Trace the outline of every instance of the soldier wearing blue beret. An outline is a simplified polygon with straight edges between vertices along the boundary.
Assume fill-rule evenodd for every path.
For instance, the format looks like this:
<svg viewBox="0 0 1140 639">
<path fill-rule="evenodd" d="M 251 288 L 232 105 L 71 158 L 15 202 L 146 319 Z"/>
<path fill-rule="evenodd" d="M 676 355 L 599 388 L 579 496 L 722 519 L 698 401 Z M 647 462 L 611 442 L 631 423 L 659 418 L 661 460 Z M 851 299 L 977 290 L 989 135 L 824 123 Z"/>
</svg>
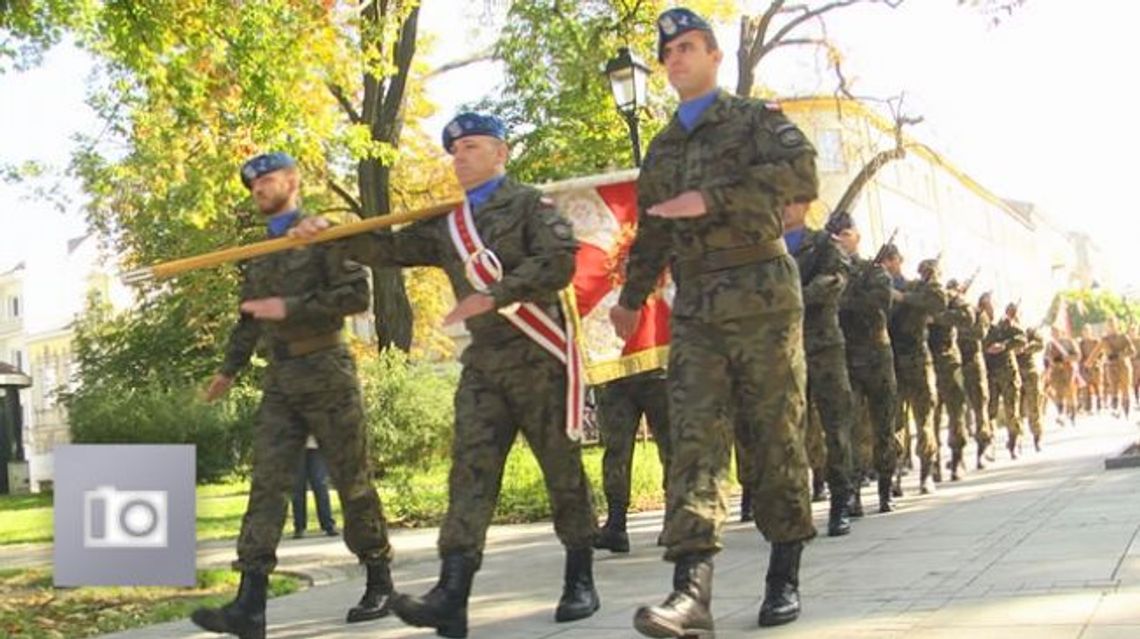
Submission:
<svg viewBox="0 0 1140 639">
<path fill-rule="evenodd" d="M 588 481 L 582 465 L 581 447 L 568 418 L 572 391 L 582 381 L 567 364 L 572 354 L 563 351 L 568 323 L 558 295 L 572 281 L 577 245 L 571 225 L 539 191 L 507 176 L 508 148 L 502 123 L 491 115 L 460 113 L 443 129 L 442 144 L 450 155 L 455 176 L 465 192 L 464 204 L 448 215 L 418 221 L 389 234 L 362 234 L 337 242 L 349 255 L 375 267 L 435 266 L 444 269 L 459 303 L 444 319 L 445 324 L 464 322 L 472 340 L 462 355 L 463 368 L 456 394 L 448 507 L 437 541 L 442 564 L 438 583 L 422 597 L 400 593 L 393 598 L 392 611 L 409 625 L 434 628 L 440 636 L 458 638 L 467 636 L 467 607 L 475 574 L 479 570 L 507 456 L 520 431 L 541 465 L 552 506 L 554 529 L 566 552 L 562 594 L 553 614 L 556 622 L 568 622 L 592 616 L 601 606 L 593 578 L 593 541 L 597 532 Z M 310 237 L 329 224 L 316 217 L 302 225 L 294 235 Z"/>
<path fill-rule="evenodd" d="M 371 479 L 363 409 L 354 360 L 342 338 L 345 317 L 368 310 L 370 297 L 366 273 L 360 265 L 345 261 L 338 252 L 325 245 L 314 245 L 252 258 L 242 264 L 241 314 L 228 338 L 224 361 L 207 390 L 206 399 L 213 401 L 228 392 L 236 375 L 248 365 L 255 350 L 269 361 L 262 377 L 262 395 L 253 432 L 254 459 L 249 499 L 237 545 L 235 568 L 242 576 L 236 599 L 220 608 L 202 608 L 193 612 L 192 621 L 204 629 L 247 637 L 265 637 L 268 574 L 275 569 L 277 548 L 285 521 L 286 505 L 309 436 L 315 437 L 326 459 L 344 511 L 344 537 L 347 547 L 366 566 L 367 580 L 363 597 L 347 614 L 348 623 L 378 619 L 388 614 L 393 586 L 389 566 L 392 554 L 380 499 Z M 301 221 L 299 175 L 295 161 L 287 154 L 276 152 L 256 156 L 243 164 L 239 176 L 267 221 L 268 236 L 279 237 Z"/>
<path fill-rule="evenodd" d="M 682 103 L 668 126 L 651 142 L 638 180 L 640 217 L 627 268 L 627 280 L 611 315 L 618 337 L 627 338 L 636 328 L 640 311 L 670 259 L 676 283 L 668 380 L 672 448 L 664 558 L 674 563 L 673 591 L 661 605 L 641 607 L 635 615 L 634 628 L 651 638 L 712 634 L 711 595 L 713 556 L 722 548 L 720 535 L 728 507 L 724 479 L 730 464 L 734 414 L 741 426 L 735 433 L 754 472 L 746 475 L 758 529 L 772 545 L 759 624 L 766 627 L 791 622 L 799 616 L 799 563 L 804 544 L 814 536 L 806 459 L 801 424 L 805 409 L 806 370 L 802 326 L 804 310 L 799 273 L 783 239 L 782 215 L 785 207 L 810 203 L 819 193 L 814 150 L 800 130 L 775 105 L 731 94 L 716 87 L 717 73 L 723 54 L 707 21 L 686 8 L 674 8 L 658 17 L 658 57 Z"/>
</svg>

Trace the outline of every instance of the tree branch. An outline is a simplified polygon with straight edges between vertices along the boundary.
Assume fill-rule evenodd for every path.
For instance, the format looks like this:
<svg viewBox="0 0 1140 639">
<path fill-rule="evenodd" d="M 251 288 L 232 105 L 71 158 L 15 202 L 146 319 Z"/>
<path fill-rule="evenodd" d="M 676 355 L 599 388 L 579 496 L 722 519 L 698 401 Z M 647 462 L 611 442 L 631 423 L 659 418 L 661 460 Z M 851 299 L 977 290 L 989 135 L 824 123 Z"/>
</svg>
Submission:
<svg viewBox="0 0 1140 639">
<path fill-rule="evenodd" d="M 393 144 L 397 142 L 400 130 L 400 115 L 404 102 L 404 96 L 416 47 L 416 36 L 419 12 L 418 3 L 404 20 L 394 54 L 396 66 L 396 72 L 389 80 L 379 119 L 373 123 L 373 139 L 380 140 Z"/>
<path fill-rule="evenodd" d="M 345 94 L 343 88 L 330 82 L 325 84 L 352 124 L 359 124 L 362 120 L 361 114 L 356 109 L 352 103 Z"/>
<path fill-rule="evenodd" d="M 343 187 L 330 178 L 325 181 L 330 189 L 339 196 L 354 213 L 363 218 L 363 208 L 359 200 L 350 193 Z"/>
<path fill-rule="evenodd" d="M 488 61 L 496 59 L 495 53 L 493 47 L 488 47 L 469 56 L 448 62 L 428 72 L 424 78 L 432 78 L 476 63 Z"/>
</svg>

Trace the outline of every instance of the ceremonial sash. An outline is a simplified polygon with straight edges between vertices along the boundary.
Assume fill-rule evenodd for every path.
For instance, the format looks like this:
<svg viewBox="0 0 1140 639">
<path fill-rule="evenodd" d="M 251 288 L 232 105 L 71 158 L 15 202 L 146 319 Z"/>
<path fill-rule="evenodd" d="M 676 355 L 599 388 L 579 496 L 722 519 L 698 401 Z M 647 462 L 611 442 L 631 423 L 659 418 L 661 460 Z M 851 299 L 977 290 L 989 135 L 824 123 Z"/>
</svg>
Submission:
<svg viewBox="0 0 1140 639">
<path fill-rule="evenodd" d="M 531 302 L 521 302 L 499 309 L 500 314 L 529 338 L 553 356 L 566 367 L 567 375 L 566 402 L 566 435 L 576 441 L 581 439 L 585 397 L 583 366 L 575 338 L 573 322 L 567 321 L 564 329 L 539 307 Z M 476 229 L 469 202 L 465 202 L 448 216 L 448 226 L 451 239 L 465 266 L 466 277 L 475 290 L 487 294 L 491 286 L 503 278 L 502 266 L 496 255 L 485 246 Z"/>
</svg>

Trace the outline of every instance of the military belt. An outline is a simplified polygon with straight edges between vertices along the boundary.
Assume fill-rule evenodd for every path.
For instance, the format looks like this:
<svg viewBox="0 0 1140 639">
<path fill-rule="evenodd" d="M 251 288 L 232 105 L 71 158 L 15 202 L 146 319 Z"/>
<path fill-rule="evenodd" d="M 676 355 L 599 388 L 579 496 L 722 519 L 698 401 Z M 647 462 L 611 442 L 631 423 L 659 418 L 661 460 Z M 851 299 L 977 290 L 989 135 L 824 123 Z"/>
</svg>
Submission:
<svg viewBox="0 0 1140 639">
<path fill-rule="evenodd" d="M 273 343 L 271 349 L 274 359 L 280 360 L 304 356 L 319 351 L 335 347 L 343 343 L 342 333 L 338 331 L 299 339 L 277 341 Z"/>
<path fill-rule="evenodd" d="M 679 275 L 682 279 L 707 273 L 752 264 L 766 262 L 788 254 L 786 243 L 781 238 L 755 244 L 713 251 L 695 258 L 677 261 L 676 266 Z"/>
</svg>

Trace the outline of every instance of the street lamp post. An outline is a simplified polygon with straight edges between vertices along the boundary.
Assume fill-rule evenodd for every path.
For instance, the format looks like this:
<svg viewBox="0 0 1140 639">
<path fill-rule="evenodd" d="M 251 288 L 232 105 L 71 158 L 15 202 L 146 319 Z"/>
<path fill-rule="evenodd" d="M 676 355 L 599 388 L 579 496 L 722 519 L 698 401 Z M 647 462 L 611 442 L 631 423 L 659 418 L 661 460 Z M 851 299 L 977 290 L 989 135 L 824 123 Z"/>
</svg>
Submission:
<svg viewBox="0 0 1140 639">
<path fill-rule="evenodd" d="M 604 72 L 608 77 L 617 109 L 624 118 L 629 128 L 633 151 L 634 166 L 641 167 L 641 152 L 638 125 L 638 110 L 645 104 L 647 92 L 647 81 L 649 69 L 643 62 L 631 53 L 628 47 L 620 47 L 617 55 L 607 62 Z"/>
</svg>

